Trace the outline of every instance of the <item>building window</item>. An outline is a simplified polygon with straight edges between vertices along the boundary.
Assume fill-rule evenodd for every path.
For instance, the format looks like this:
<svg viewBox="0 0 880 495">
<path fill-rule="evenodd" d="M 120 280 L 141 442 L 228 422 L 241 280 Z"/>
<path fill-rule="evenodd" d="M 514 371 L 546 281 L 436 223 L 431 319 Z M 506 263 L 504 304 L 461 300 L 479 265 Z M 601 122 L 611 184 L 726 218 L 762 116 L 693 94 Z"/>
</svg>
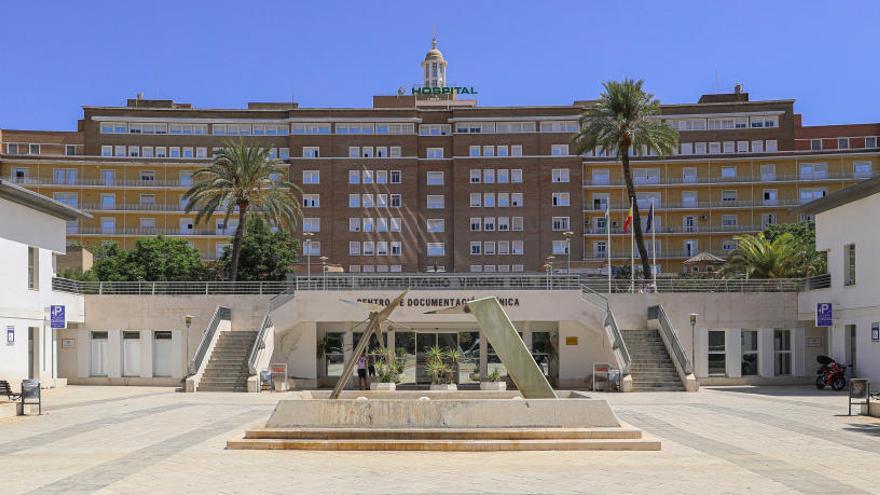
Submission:
<svg viewBox="0 0 880 495">
<path fill-rule="evenodd" d="M 725 340 L 726 336 L 726 331 L 708 330 L 708 374 L 711 376 L 726 376 L 726 344 Z"/>
<path fill-rule="evenodd" d="M 552 221 L 551 223 L 553 231 L 568 231 L 570 227 L 570 217 L 552 217 Z"/>
<path fill-rule="evenodd" d="M 320 194 L 303 194 L 303 208 L 320 208 Z"/>
<path fill-rule="evenodd" d="M 566 240 L 552 240 L 552 255 L 564 255 L 568 254 L 568 244 Z"/>
<path fill-rule="evenodd" d="M 445 230 L 445 219 L 426 219 L 426 229 L 428 233 L 443 233 Z"/>
<path fill-rule="evenodd" d="M 859 178 L 864 178 L 872 176 L 872 165 L 870 161 L 854 161 L 853 164 L 853 169 L 854 177 Z"/>
<path fill-rule="evenodd" d="M 722 192 L 721 199 L 723 203 L 735 202 L 737 199 L 737 190 L 723 190 Z"/>
<path fill-rule="evenodd" d="M 566 168 L 567 169 L 552 169 L 552 182 L 557 183 L 566 183 L 570 182 L 570 170 Z"/>
<path fill-rule="evenodd" d="M 737 176 L 737 167 L 733 166 L 722 166 L 721 169 L 721 179 L 735 179 Z"/>
<path fill-rule="evenodd" d="M 360 206 L 360 198 L 361 198 L 360 194 L 349 194 L 349 207 L 352 208 L 359 208 Z"/>
<path fill-rule="evenodd" d="M 551 147 L 551 156 L 567 156 L 569 153 L 569 144 L 552 144 Z"/>
<path fill-rule="evenodd" d="M 320 171 L 316 170 L 302 170 L 302 180 L 303 184 L 320 184 Z"/>
<path fill-rule="evenodd" d="M 433 186 L 440 185 L 444 184 L 444 171 L 428 171 L 426 179 L 427 181 L 427 185 Z"/>
<path fill-rule="evenodd" d="M 395 193 L 391 194 L 390 195 L 390 201 L 389 206 L 393 208 L 400 208 L 402 205 L 401 194 Z"/>
<path fill-rule="evenodd" d="M 482 181 L 482 171 L 479 169 L 470 169 L 469 172 L 469 182 L 472 183 L 481 183 Z"/>
<path fill-rule="evenodd" d="M 470 244 L 470 255 L 481 255 L 482 253 L 482 243 L 479 241 L 471 241 Z"/>
<path fill-rule="evenodd" d="M 431 257 L 441 256 L 445 256 L 445 244 L 441 242 L 428 242 L 427 245 L 427 256 L 433 256 Z"/>
<path fill-rule="evenodd" d="M 792 358 L 791 335 L 791 331 L 776 329 L 774 332 L 774 352 L 775 356 L 774 363 L 774 372 L 776 376 L 792 375 Z"/>
<path fill-rule="evenodd" d="M 481 154 L 481 146 L 477 145 L 473 145 L 469 146 L 469 156 L 472 157 L 479 157 Z"/>
<path fill-rule="evenodd" d="M 877 137 L 875 136 L 868 136 L 870 137 L 865 137 L 865 148 L 876 148 L 877 146 Z"/>
<path fill-rule="evenodd" d="M 765 144 L 765 148 L 767 152 L 774 152 L 778 151 L 778 141 L 776 140 L 767 140 Z"/>
<path fill-rule="evenodd" d="M 850 142 L 849 138 L 838 138 L 837 141 L 837 145 L 838 149 L 848 149 L 850 146 Z"/>
<path fill-rule="evenodd" d="M 490 232 L 494 232 L 495 230 L 495 217 L 484 217 L 483 220 L 483 227 L 484 231 Z"/>
<path fill-rule="evenodd" d="M 28 247 L 28 289 L 35 290 L 39 290 L 39 247 Z"/>
<path fill-rule="evenodd" d="M 511 173 L 510 178 L 511 178 L 510 182 L 513 183 L 522 183 L 523 181 L 523 173 L 522 169 L 513 169 L 509 172 Z"/>
<path fill-rule="evenodd" d="M 481 231 L 482 229 L 482 218 L 480 217 L 471 217 L 470 220 L 470 231 Z"/>
<path fill-rule="evenodd" d="M 393 184 L 400 184 L 402 179 L 402 174 L 400 170 L 391 170 L 390 173 L 390 183 Z"/>
<path fill-rule="evenodd" d="M 469 199 L 469 203 L 470 207 L 481 207 L 482 205 L 482 194 L 480 193 L 470 193 Z"/>
<path fill-rule="evenodd" d="M 440 209 L 444 208 L 444 195 L 427 195 L 427 209 Z"/>
<path fill-rule="evenodd" d="M 305 158 L 316 158 L 320 157 L 320 147 L 314 146 L 304 146 L 302 150 L 302 156 Z"/>
<path fill-rule="evenodd" d="M 563 193 L 552 193 L 552 206 L 570 206 L 570 193 L 565 192 Z"/>
<path fill-rule="evenodd" d="M 377 170 L 376 173 L 375 179 L 377 184 L 387 184 L 388 182 L 388 171 L 386 170 Z"/>
<path fill-rule="evenodd" d="M 483 207 L 490 208 L 494 208 L 495 206 L 495 193 L 484 193 L 483 196 Z"/>
<path fill-rule="evenodd" d="M 855 244 L 849 244 L 844 246 L 844 286 L 852 286 L 856 284 L 856 248 Z"/>
<path fill-rule="evenodd" d="M 321 245 L 320 241 L 310 240 L 312 241 L 307 242 L 303 244 L 303 255 L 308 256 L 321 256 Z"/>
<path fill-rule="evenodd" d="M 822 140 L 820 139 L 811 139 L 810 142 L 810 149 L 813 151 L 818 151 L 822 150 Z"/>
<path fill-rule="evenodd" d="M 511 240 L 511 254 L 519 256 L 524 255 L 524 242 L 521 240 Z"/>
<path fill-rule="evenodd" d="M 303 232 L 310 232 L 315 233 L 320 232 L 320 218 L 303 218 L 302 229 Z"/>
<path fill-rule="evenodd" d="M 444 159 L 444 148 L 427 148 L 426 155 L 427 159 Z"/>
<path fill-rule="evenodd" d="M 372 193 L 365 193 L 367 194 L 362 194 L 361 201 L 361 205 L 365 208 L 371 208 L 375 206 L 374 199 L 374 197 Z"/>
<path fill-rule="evenodd" d="M 802 163 L 799 167 L 799 175 L 800 179 L 826 179 L 828 175 L 828 168 L 827 163 Z"/>
</svg>

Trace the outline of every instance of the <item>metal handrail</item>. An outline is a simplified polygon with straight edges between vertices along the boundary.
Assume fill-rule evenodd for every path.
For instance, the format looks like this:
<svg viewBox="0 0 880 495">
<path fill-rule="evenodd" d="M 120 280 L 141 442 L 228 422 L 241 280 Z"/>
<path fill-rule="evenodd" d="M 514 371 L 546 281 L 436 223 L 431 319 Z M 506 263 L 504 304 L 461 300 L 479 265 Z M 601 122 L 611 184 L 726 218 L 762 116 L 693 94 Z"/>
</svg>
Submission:
<svg viewBox="0 0 880 495">
<path fill-rule="evenodd" d="M 648 319 L 658 319 L 660 330 L 666 337 L 666 339 L 672 349 L 675 358 L 686 375 L 693 374 L 692 364 L 680 342 L 676 332 L 664 310 L 661 305 L 656 305 L 648 307 Z"/>
<path fill-rule="evenodd" d="M 253 376 L 257 374 L 256 366 L 256 362 L 261 350 L 265 348 L 265 339 L 268 328 L 272 327 L 272 322 L 270 318 L 271 308 L 266 310 L 266 312 L 261 322 L 259 330 L 256 338 L 249 354 L 248 361 L 248 365 L 249 375 Z"/>
<path fill-rule="evenodd" d="M 210 344 L 213 340 L 220 322 L 223 320 L 231 321 L 231 312 L 230 308 L 222 306 L 217 306 L 200 341 L 199 345 L 189 365 L 187 376 L 195 374 L 200 368 L 202 363 L 206 356 Z"/>
<path fill-rule="evenodd" d="M 312 276 L 298 276 L 291 279 L 295 290 L 474 290 L 580 290 L 580 275 L 554 273 L 549 275 L 537 273 L 477 275 L 448 273 L 450 274 L 394 274 L 382 275 L 360 274 L 331 274 Z"/>
<path fill-rule="evenodd" d="M 684 185 L 697 184 L 721 184 L 744 183 L 764 183 L 805 181 L 803 182 L 849 179 L 866 179 L 880 175 L 879 171 L 871 171 L 871 173 L 839 172 L 829 172 L 822 174 L 802 174 L 798 173 L 792 174 L 756 175 L 739 175 L 732 177 L 697 177 L 689 178 L 668 176 L 655 181 L 634 181 L 635 185 L 642 186 Z M 622 178 L 594 181 L 586 177 L 582 182 L 583 187 L 595 186 L 599 187 L 608 186 L 620 186 L 626 184 Z"/>
<path fill-rule="evenodd" d="M 605 319 L 603 325 L 609 340 L 612 344 L 613 351 L 621 367 L 621 375 L 630 375 L 631 357 L 616 320 L 607 297 L 599 292 L 584 285 L 581 288 L 581 296 L 583 300 L 606 312 Z"/>
<path fill-rule="evenodd" d="M 621 374 L 624 376 L 630 374 L 631 356 L 626 345 L 614 314 L 609 303 L 607 306 L 606 318 L 604 324 L 606 331 L 610 333 L 613 338 L 612 343 L 612 348 L 621 366 Z"/>
<path fill-rule="evenodd" d="M 634 283 L 629 279 L 612 279 L 611 284 L 611 293 L 646 292 L 710 292 L 715 293 L 796 292 L 808 290 L 808 285 L 803 278 L 771 279 L 696 278 L 658 278 L 655 286 L 653 280 L 636 279 Z M 584 286 L 588 287 L 598 292 L 605 293 L 609 292 L 609 280 L 605 277 L 585 277 L 582 282 Z"/>
<path fill-rule="evenodd" d="M 830 288 L 831 286 L 831 276 L 830 272 L 825 274 L 819 275 L 807 278 L 801 280 L 801 291 L 805 291 Z"/>
</svg>

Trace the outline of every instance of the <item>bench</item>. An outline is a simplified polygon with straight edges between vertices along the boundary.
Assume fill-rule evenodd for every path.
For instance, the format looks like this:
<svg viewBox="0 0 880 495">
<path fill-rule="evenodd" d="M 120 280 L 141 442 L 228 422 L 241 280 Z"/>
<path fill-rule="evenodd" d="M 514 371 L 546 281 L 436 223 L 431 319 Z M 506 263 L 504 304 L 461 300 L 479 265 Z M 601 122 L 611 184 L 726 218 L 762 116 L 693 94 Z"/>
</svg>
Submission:
<svg viewBox="0 0 880 495">
<path fill-rule="evenodd" d="M 15 401 L 21 398 L 21 394 L 14 393 L 8 381 L 4 380 L 0 380 L 0 396 L 4 395 L 10 400 Z"/>
</svg>

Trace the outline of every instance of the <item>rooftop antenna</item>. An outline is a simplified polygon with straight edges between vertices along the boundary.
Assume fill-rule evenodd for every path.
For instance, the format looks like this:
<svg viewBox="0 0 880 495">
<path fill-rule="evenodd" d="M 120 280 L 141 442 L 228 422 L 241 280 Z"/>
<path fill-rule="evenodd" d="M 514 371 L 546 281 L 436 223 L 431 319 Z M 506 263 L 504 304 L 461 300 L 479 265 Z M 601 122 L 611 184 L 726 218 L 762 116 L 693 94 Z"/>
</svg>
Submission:
<svg viewBox="0 0 880 495">
<path fill-rule="evenodd" d="M 719 72 L 717 68 L 715 70 L 715 77 L 716 89 L 716 93 L 718 93 L 721 91 L 720 87 L 720 83 Z"/>
</svg>

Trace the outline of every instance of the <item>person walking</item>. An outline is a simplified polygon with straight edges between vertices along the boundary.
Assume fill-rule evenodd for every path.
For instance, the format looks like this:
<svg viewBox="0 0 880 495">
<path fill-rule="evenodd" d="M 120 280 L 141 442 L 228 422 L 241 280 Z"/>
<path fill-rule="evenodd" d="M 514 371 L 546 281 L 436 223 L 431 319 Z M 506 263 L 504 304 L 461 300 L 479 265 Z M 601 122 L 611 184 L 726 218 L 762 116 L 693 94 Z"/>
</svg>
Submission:
<svg viewBox="0 0 880 495">
<path fill-rule="evenodd" d="M 361 355 L 357 361 L 358 387 L 361 390 L 368 390 L 367 371 L 367 360 L 365 356 Z"/>
</svg>

